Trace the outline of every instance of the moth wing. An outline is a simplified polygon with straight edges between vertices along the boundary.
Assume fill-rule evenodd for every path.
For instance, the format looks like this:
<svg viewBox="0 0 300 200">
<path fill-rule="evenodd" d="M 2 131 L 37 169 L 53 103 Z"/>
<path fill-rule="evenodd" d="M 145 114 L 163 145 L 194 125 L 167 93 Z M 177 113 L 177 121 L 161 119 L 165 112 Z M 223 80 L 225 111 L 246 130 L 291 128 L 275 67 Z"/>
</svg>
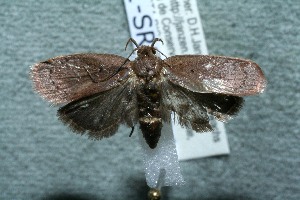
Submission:
<svg viewBox="0 0 300 200">
<path fill-rule="evenodd" d="M 203 132 L 210 131 L 213 129 L 209 123 L 209 117 L 206 110 L 203 105 L 196 103 L 194 97 L 187 95 L 182 87 L 164 82 L 162 85 L 162 119 L 166 122 L 170 123 L 170 116 L 172 112 L 176 112 L 180 125 L 190 129 L 196 130 L 194 131 L 199 132 Z"/>
<path fill-rule="evenodd" d="M 241 108 L 243 104 L 243 98 L 241 97 L 229 95 L 208 93 L 198 93 L 192 92 L 180 86 L 179 86 L 165 82 L 162 87 L 162 101 L 163 117 L 164 121 L 169 122 L 171 112 L 175 112 L 178 116 L 178 120 L 181 125 L 193 130 L 197 132 L 205 132 L 213 130 L 209 122 L 209 115 L 214 116 L 217 120 L 225 122 L 233 116 L 237 114 Z"/>
<path fill-rule="evenodd" d="M 78 54 L 56 57 L 43 62 L 38 63 L 32 66 L 31 71 L 31 77 L 34 83 L 34 87 L 39 94 L 47 100 L 55 104 L 62 103 L 67 103 L 81 98 L 87 96 L 95 94 L 99 92 L 105 91 L 122 84 L 122 81 L 127 79 L 129 74 L 129 70 L 127 66 L 120 67 L 126 62 L 125 58 L 116 55 L 106 54 L 99 54 L 90 53 L 86 54 Z M 128 65 L 129 62 L 125 63 Z"/>
<path fill-rule="evenodd" d="M 211 93 L 199 93 L 189 92 L 189 95 L 192 96 L 196 104 L 200 104 L 206 109 L 207 113 L 211 115 L 216 119 L 220 121 L 225 122 L 230 119 L 238 113 L 242 107 L 244 102 L 243 98 L 241 97 L 230 95 Z"/>
<path fill-rule="evenodd" d="M 91 138 L 96 139 L 100 139 L 104 137 L 109 137 L 114 134 L 117 130 L 120 124 L 126 124 L 131 127 L 137 123 L 138 116 L 138 112 L 136 102 L 136 94 L 134 88 L 132 88 L 130 83 L 125 84 L 88 97 L 85 97 L 76 101 L 70 103 L 62 107 L 58 111 L 58 115 L 61 120 L 72 129 L 76 132 L 82 134 L 87 133 Z"/>
<path fill-rule="evenodd" d="M 203 93 L 220 93 L 229 95 L 242 96 L 252 95 L 263 92 L 263 91 L 266 86 L 266 80 L 262 71 L 257 64 L 249 60 L 219 56 L 197 55 L 182 55 L 180 56 L 174 56 L 164 60 L 166 64 L 165 69 L 165 76 L 173 83 L 188 89 L 194 92 Z"/>
</svg>

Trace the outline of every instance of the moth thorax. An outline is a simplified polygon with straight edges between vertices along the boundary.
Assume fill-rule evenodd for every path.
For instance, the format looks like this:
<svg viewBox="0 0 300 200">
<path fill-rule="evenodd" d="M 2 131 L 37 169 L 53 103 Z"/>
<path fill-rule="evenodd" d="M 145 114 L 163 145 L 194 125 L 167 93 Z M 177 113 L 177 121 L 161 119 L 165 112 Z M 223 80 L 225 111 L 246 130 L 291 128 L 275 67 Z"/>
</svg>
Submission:
<svg viewBox="0 0 300 200">
<path fill-rule="evenodd" d="M 155 56 L 154 57 L 150 57 L 144 56 L 146 57 L 138 57 L 132 67 L 132 68 L 137 76 L 143 78 L 151 79 L 151 78 L 159 75 L 161 71 L 163 65 L 162 64 L 162 60 L 159 58 Z"/>
</svg>

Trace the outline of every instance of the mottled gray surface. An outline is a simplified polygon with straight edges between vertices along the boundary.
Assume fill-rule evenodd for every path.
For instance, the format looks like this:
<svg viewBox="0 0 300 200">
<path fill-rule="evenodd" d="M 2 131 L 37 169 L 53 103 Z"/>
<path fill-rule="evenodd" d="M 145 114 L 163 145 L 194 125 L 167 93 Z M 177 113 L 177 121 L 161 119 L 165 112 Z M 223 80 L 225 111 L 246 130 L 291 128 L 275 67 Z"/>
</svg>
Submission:
<svg viewBox="0 0 300 200">
<path fill-rule="evenodd" d="M 145 183 L 142 160 L 137 135 L 128 140 L 129 129 L 121 128 L 120 133 L 111 138 L 98 142 L 71 133 L 56 117 L 56 108 L 52 107 L 33 92 L 28 76 L 29 66 L 38 61 L 59 55 L 81 52 L 105 52 L 126 56 L 130 53 L 122 51 L 129 35 L 124 7 L 122 1 L 62 1 L 58 0 L 48 1 L 35 0 L 19 1 L 0 0 L 0 138 L 0 199 L 52 199 L 56 200 L 67 199 L 145 199 L 148 188 Z M 222 1 L 201 0 L 198 4 L 201 15 L 210 53 L 254 59 L 264 70 L 269 83 L 266 92 L 259 96 L 246 98 L 246 105 L 239 115 L 227 125 L 231 150 L 231 156 L 200 159 L 181 163 L 182 172 L 187 183 L 185 186 L 163 189 L 165 199 L 282 199 L 300 199 L 300 152 L 299 148 L 300 108 L 300 1 L 242 1 L 238 0 Z"/>
</svg>

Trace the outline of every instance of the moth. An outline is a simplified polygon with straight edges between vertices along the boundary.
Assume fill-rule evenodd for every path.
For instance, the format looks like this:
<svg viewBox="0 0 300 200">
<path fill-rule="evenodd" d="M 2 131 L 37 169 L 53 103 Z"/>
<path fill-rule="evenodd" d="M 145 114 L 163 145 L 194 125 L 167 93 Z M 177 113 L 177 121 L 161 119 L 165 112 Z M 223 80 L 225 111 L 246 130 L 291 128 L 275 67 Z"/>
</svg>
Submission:
<svg viewBox="0 0 300 200">
<path fill-rule="evenodd" d="M 58 109 L 58 116 L 64 123 L 72 128 L 77 133 L 86 134 L 93 139 L 100 139 L 114 135 L 120 124 L 124 124 L 132 128 L 131 135 L 135 125 L 139 123 L 141 131 L 148 145 L 152 149 L 156 147 L 160 137 L 163 122 L 170 123 L 170 113 L 176 113 L 180 124 L 184 127 L 199 132 L 211 131 L 212 127 L 209 122 L 209 117 L 213 116 L 218 120 L 225 122 L 238 113 L 243 104 L 243 96 L 254 95 L 262 92 L 266 86 L 266 79 L 260 67 L 255 63 L 249 60 L 229 57 L 206 55 L 178 55 L 169 57 L 164 60 L 157 56 L 157 52 L 162 53 L 154 47 L 156 42 L 162 42 L 162 39 L 155 38 L 150 46 L 138 45 L 134 39 L 130 38 L 125 47 L 131 42 L 136 46 L 132 53 L 137 51 L 137 58 L 133 61 L 117 55 L 89 53 L 60 56 L 33 65 L 31 69 L 31 77 L 33 81 L 35 90 L 44 98 L 54 104 L 66 104 Z"/>
</svg>

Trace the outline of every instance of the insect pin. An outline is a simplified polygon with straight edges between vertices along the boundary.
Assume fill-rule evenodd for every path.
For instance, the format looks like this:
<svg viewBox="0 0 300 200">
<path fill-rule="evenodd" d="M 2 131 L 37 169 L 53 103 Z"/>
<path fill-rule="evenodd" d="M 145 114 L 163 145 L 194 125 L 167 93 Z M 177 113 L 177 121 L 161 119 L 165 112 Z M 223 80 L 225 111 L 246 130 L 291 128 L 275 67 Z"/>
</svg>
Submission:
<svg viewBox="0 0 300 200">
<path fill-rule="evenodd" d="M 162 59 L 155 54 L 159 51 L 154 47 L 156 42 L 162 42 L 162 39 L 155 38 L 150 46 L 138 45 L 134 39 L 130 38 L 127 43 L 131 42 L 136 46 L 137 58 L 132 61 L 119 55 L 88 53 L 60 56 L 33 65 L 31 71 L 31 77 L 33 81 L 35 90 L 44 98 L 54 104 L 67 104 L 58 109 L 58 117 L 67 125 L 77 133 L 85 134 L 94 139 L 100 139 L 114 135 L 117 131 L 120 124 L 124 124 L 132 128 L 138 123 L 145 139 L 150 148 L 155 148 L 160 138 L 163 122 L 170 123 L 170 113 L 176 113 L 180 124 L 199 133 L 213 130 L 209 122 L 209 114 L 221 121 L 226 121 L 238 113 L 243 104 L 243 96 L 254 95 L 262 92 L 266 86 L 266 80 L 262 71 L 257 64 L 249 60 L 222 56 L 200 55 L 177 55 Z"/>
</svg>

